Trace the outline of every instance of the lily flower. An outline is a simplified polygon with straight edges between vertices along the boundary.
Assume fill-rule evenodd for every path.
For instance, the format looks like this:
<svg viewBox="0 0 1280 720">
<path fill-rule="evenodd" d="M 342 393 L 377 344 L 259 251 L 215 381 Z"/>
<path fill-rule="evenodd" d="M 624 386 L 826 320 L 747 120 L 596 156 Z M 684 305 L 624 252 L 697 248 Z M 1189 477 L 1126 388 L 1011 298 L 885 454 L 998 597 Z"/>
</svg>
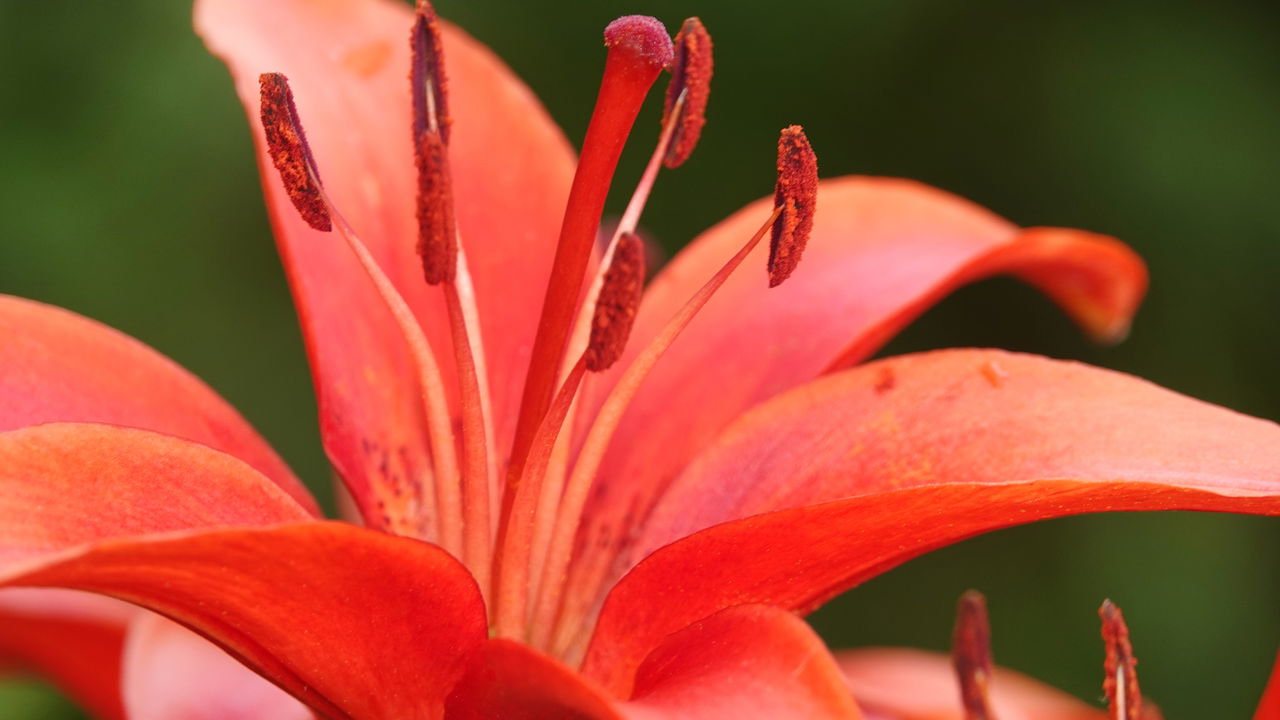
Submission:
<svg viewBox="0 0 1280 720">
<path fill-rule="evenodd" d="M 673 41 L 656 19 L 628 15 L 608 25 L 601 94 L 578 157 L 527 88 L 489 51 L 420 2 L 415 10 L 388 0 L 197 0 L 195 27 L 230 69 L 251 121 L 272 224 L 297 303 L 317 391 L 324 447 L 349 497 L 349 522 L 323 520 L 310 493 L 238 414 L 197 379 L 136 341 L 72 313 L 18 298 L 0 298 L 0 587 L 35 593 L 0 609 L 0 649 L 55 676 L 104 717 L 549 718 L 979 718 L 985 682 L 1001 718 L 1032 717 L 1049 705 L 1076 719 L 1105 714 L 1026 679 L 991 668 L 973 599 L 962 606 L 954 684 L 939 681 L 938 657 L 887 650 L 834 657 L 798 616 L 905 560 L 984 531 L 1081 512 L 1183 509 L 1280 515 L 1280 426 L 1172 393 L 1133 377 L 1084 365 L 992 350 L 947 350 L 863 363 L 898 330 L 955 287 L 996 273 L 1014 274 L 1047 294 L 1096 339 L 1122 337 L 1146 287 L 1146 268 L 1131 250 L 1113 238 L 1065 228 L 1020 228 L 960 198 L 904 179 L 851 177 L 818 181 L 816 159 L 800 127 L 781 132 L 775 191 L 699 236 L 645 288 L 638 218 L 661 166 L 678 166 L 698 141 L 712 70 L 710 35 L 692 18 Z M 649 88 L 668 67 L 673 72 L 659 143 L 618 229 L 597 253 L 600 218 L 619 155 Z M 1141 702 L 1118 613 L 1104 612 L 1112 717 L 1136 718 Z M 66 590 L 101 594 L 153 612 L 140 614 Z"/>
</svg>

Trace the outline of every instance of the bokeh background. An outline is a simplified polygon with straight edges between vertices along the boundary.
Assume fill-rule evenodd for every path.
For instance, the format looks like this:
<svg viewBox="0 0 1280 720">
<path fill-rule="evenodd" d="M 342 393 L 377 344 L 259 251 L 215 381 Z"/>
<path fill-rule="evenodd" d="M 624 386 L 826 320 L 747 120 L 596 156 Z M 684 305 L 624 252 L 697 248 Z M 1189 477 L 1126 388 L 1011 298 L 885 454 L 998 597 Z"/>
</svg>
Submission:
<svg viewBox="0 0 1280 720">
<path fill-rule="evenodd" d="M 687 14 L 700 14 L 716 40 L 716 74 L 707 130 L 691 162 L 661 179 L 644 225 L 671 250 L 748 200 L 771 192 L 773 146 L 779 126 L 803 122 L 819 154 L 823 174 L 872 173 L 916 178 L 967 196 L 1019 222 L 1080 227 L 1119 235 L 1147 258 L 1153 275 L 1152 291 L 1128 341 L 1114 349 L 1090 346 L 1046 300 L 1013 281 L 995 280 L 956 293 L 895 341 L 887 353 L 956 345 L 994 346 L 1074 358 L 1143 375 L 1174 389 L 1264 417 L 1280 418 L 1279 284 L 1280 190 L 1280 3 L 1182 0 L 790 0 L 780 4 L 721 0 L 490 2 L 439 0 L 437 8 L 496 49 L 525 78 L 576 143 L 584 131 L 603 56 L 598 32 L 615 15 L 639 11 L 662 17 L 673 31 Z M 72 308 L 137 336 L 201 375 L 243 411 L 306 479 L 321 488 L 327 481 L 301 342 L 265 218 L 245 120 L 222 66 L 202 51 L 183 2 L 68 3 L 0 0 L 0 290 Z M 972 586 L 990 597 L 996 659 L 1089 699 L 1099 698 L 1102 654 L 1094 609 L 1105 596 L 1120 602 L 1132 625 L 1145 690 L 1173 717 L 1244 718 L 1251 712 L 1280 641 L 1280 521 L 1195 514 L 1131 514 L 1067 519 L 994 533 L 916 560 L 847 594 L 812 619 L 834 646 L 893 644 L 946 648 L 955 598 Z M 0 683 L 0 718 L 79 717 L 71 706 L 36 681 Z M 657 130 L 652 106 L 622 167 L 612 207 L 618 211 Z"/>
</svg>

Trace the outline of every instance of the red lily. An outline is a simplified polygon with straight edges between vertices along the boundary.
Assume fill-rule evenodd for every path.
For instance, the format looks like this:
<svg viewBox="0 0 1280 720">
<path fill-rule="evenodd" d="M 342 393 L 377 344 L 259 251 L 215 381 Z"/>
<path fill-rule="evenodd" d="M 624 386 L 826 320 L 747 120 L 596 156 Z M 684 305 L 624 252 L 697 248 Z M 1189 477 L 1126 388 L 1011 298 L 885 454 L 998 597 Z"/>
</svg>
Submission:
<svg viewBox="0 0 1280 720">
<path fill-rule="evenodd" d="M 1047 292 L 1095 337 L 1122 336 L 1146 284 L 1141 260 L 1115 239 L 1067 229 L 1020 229 L 956 197 L 904 180 L 845 178 L 821 183 L 810 242 L 788 283 L 772 290 L 750 264 L 765 265 L 765 248 L 738 247 L 782 207 L 781 236 L 803 235 L 805 196 L 782 182 L 777 196 L 753 204 L 696 240 L 647 288 L 639 311 L 608 281 L 597 304 L 617 315 L 575 315 L 613 165 L 642 98 L 671 51 L 644 18 L 614 27 L 605 84 L 579 163 L 530 93 L 485 49 L 429 13 L 378 0 L 200 0 L 196 23 L 212 49 L 227 61 L 256 128 L 269 208 L 308 340 L 327 450 L 366 527 L 321 520 L 307 491 L 237 414 L 194 378 L 130 339 L 82 318 L 25 300 L 0 299 L 0 387 L 0 585 L 93 591 L 143 606 L 196 631 L 323 717 L 860 717 L 854 698 L 894 687 L 918 688 L 938 674 L 932 658 L 867 654 L 836 660 L 796 615 L 909 558 L 986 530 L 1079 512 L 1170 508 L 1280 514 L 1280 428 L 1101 369 L 997 351 L 953 350 L 858 364 L 929 304 L 960 284 L 995 273 L 1013 273 Z M 243 675 L 226 658 L 151 615 L 135 618 L 128 634 L 122 699 L 111 692 L 115 676 L 36 656 L 40 642 L 10 642 L 12 654 L 57 672 L 104 716 L 173 717 L 194 702 L 213 717 L 282 716 L 299 708 L 266 687 L 240 691 Z M 634 312 L 634 330 L 614 370 L 584 376 L 603 345 L 573 334 L 590 320 L 624 324 Z M 864 701 L 867 717 L 947 717 L 913 707 L 916 689 Z M 706 95 L 694 84 L 669 110 L 675 147 L 687 147 L 701 125 L 679 123 Z M 70 633 L 89 619 L 12 608 L 1 620 Z M 1033 708 L 1051 695 L 995 676 L 992 701 Z M 694 23 L 681 35 L 682 61 L 709 75 L 709 43 Z M 82 639 L 111 659 L 123 640 L 118 622 Z M 602 275 L 637 277 L 625 235 Z M 771 280 L 781 280 L 802 248 L 773 245 Z M 1258 717 L 1276 708 L 1274 683 Z M 1098 713 L 1064 701 L 1076 718 Z M 671 317 L 688 324 L 673 343 Z"/>
</svg>

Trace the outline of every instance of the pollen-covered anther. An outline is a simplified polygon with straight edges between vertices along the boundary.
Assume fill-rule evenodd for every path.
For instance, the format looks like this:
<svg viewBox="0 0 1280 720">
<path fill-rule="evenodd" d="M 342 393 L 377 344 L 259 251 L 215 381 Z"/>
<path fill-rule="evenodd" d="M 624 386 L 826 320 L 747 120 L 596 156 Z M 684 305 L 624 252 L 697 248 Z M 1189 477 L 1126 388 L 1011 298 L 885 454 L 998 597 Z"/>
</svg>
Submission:
<svg viewBox="0 0 1280 720">
<path fill-rule="evenodd" d="M 586 369 L 595 372 L 606 370 L 621 357 L 636 316 L 642 294 L 645 271 L 643 240 L 634 233 L 623 233 L 618 239 L 611 262 L 604 278 L 593 315 L 589 344 L 586 354 Z"/>
<path fill-rule="evenodd" d="M 440 133 L 428 130 L 419 135 L 415 150 L 419 184 L 417 196 L 416 209 L 419 230 L 418 247 L 426 281 L 433 285 L 453 281 L 456 275 L 457 259 L 457 246 L 451 178 L 448 163 L 447 149 Z"/>
<path fill-rule="evenodd" d="M 1110 709 L 1111 720 L 1139 720 L 1142 716 L 1142 699 L 1136 671 L 1137 661 L 1133 654 L 1128 627 L 1118 606 L 1108 599 L 1099 607 L 1099 615 L 1102 621 L 1101 633 L 1106 647 L 1104 690 Z"/>
<path fill-rule="evenodd" d="M 300 216 L 314 229 L 327 232 L 332 230 L 332 220 L 321 190 L 319 175 L 304 134 L 287 78 L 279 73 L 260 74 L 260 115 L 269 154 L 280 176 L 285 189 Z"/>
<path fill-rule="evenodd" d="M 671 39 L 662 23 L 653 17 L 641 15 L 628 15 L 616 19 L 607 26 L 604 32 L 605 45 L 612 50 L 622 50 L 627 52 L 632 58 L 658 70 L 671 66 L 674 52 Z"/>
<path fill-rule="evenodd" d="M 708 103 L 713 67 L 712 40 L 699 18 L 692 17 L 685 20 L 674 42 L 674 56 L 671 68 L 672 78 L 667 90 L 663 121 L 677 123 L 663 163 L 667 168 L 675 168 L 684 163 L 692 153 L 700 137 L 705 121 L 705 111 Z M 685 99 L 677 118 L 672 119 L 671 115 L 682 93 Z"/>
<path fill-rule="evenodd" d="M 963 594 L 957 603 L 957 614 L 953 634 L 953 664 L 959 681 L 961 698 L 965 713 L 965 720 L 994 720 L 989 701 L 989 686 L 992 673 L 992 656 L 990 644 L 990 631 L 985 598 L 981 593 L 971 590 Z"/>
<path fill-rule="evenodd" d="M 768 265 L 769 287 L 776 287 L 788 278 L 798 265 L 813 227 L 818 183 L 817 164 L 816 157 L 802 128 L 796 124 L 784 129 L 779 138 L 777 162 L 778 175 L 775 196 L 775 206 L 781 210 L 772 228 Z"/>
<path fill-rule="evenodd" d="M 424 132 L 431 131 L 438 132 L 444 144 L 449 142 L 451 119 L 448 110 L 446 78 L 444 68 L 442 42 L 439 21 L 430 2 L 426 0 L 418 0 L 410 37 L 411 63 L 410 76 L 415 137 L 420 137 Z"/>
</svg>

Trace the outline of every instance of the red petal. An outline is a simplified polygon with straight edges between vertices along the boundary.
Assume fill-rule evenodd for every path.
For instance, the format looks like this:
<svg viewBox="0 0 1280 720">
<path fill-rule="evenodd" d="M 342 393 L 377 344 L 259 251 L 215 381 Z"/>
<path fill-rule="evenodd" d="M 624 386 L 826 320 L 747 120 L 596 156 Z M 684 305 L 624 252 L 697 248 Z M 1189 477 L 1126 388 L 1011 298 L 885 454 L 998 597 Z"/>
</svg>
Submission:
<svg viewBox="0 0 1280 720">
<path fill-rule="evenodd" d="M 252 672 L 213 644 L 176 624 L 152 614 L 143 614 L 131 627 L 125 652 L 122 686 L 130 720 L 229 720 L 307 720 L 315 716 L 297 700 Z"/>
<path fill-rule="evenodd" d="M 870 649 L 838 653 L 839 665 L 859 705 L 871 720 L 965 720 L 954 668 L 948 656 L 924 651 L 901 649 Z M 996 668 L 990 683 L 990 699 L 993 715 L 1000 720 L 1107 720 L 1107 713 L 1063 692 L 1024 675 L 1004 668 Z"/>
<path fill-rule="evenodd" d="M 0 658 L 22 670 L 36 673 L 49 680 L 84 708 L 103 720 L 123 719 L 125 715 L 120 694 L 120 664 L 126 622 L 134 610 L 109 599 L 53 590 L 10 590 L 0 595 Z"/>
<path fill-rule="evenodd" d="M 739 720 L 743 718 L 823 718 L 857 720 L 862 717 L 843 681 L 840 669 L 818 636 L 794 614 L 767 606 L 742 606 L 729 608 L 671 635 L 647 657 L 637 672 L 632 706 L 675 717 L 686 717 L 710 720 Z"/>
<path fill-rule="evenodd" d="M 862 361 L 928 307 L 959 286 L 996 273 L 1012 273 L 1047 292 L 1093 334 L 1112 338 L 1123 333 L 1146 287 L 1146 268 L 1131 250 L 1111 238 L 1073 230 L 1047 229 L 1021 230 L 992 213 L 955 196 L 908 180 L 854 177 L 821 183 L 815 227 L 803 261 L 786 285 L 770 290 L 763 270 L 739 273 L 730 279 L 653 372 L 624 417 L 615 443 L 601 468 L 601 485 L 587 514 L 592 523 L 579 538 L 582 548 L 613 548 L 626 533 L 627 517 L 644 514 L 692 455 L 746 408 L 828 371 Z M 769 213 L 772 199 L 754 203 L 701 236 L 663 271 L 646 293 L 629 347 L 635 352 Z M 765 266 L 764 248 L 752 262 Z"/>
<path fill-rule="evenodd" d="M 196 26 L 212 50 L 228 62 L 251 120 L 275 231 L 301 314 L 319 397 L 326 448 L 368 515 L 378 499 L 387 500 L 430 473 L 421 414 L 407 399 L 417 394 L 404 341 L 349 252 L 337 238 L 311 230 L 296 215 L 265 153 L 258 123 L 258 73 L 281 72 L 289 77 L 310 144 L 330 195 L 413 308 L 437 349 L 448 349 L 448 325 L 439 293 L 427 289 L 416 253 L 415 178 L 408 82 L 411 15 L 404 2 L 203 0 L 196 7 Z M 573 155 L 566 142 L 529 90 L 489 51 L 456 29 L 445 27 L 444 48 L 453 120 L 450 145 L 457 218 L 478 298 L 499 437 L 509 438 L 546 278 L 573 169 Z M 441 363 L 449 373 L 453 355 L 441 351 Z"/>
<path fill-rule="evenodd" d="M 1253 720 L 1280 720 L 1280 653 L 1276 661 Z"/>
<path fill-rule="evenodd" d="M 559 662 L 518 643 L 501 639 L 489 641 L 449 699 L 448 720 L 537 720 L 565 717 L 599 720 L 653 720 L 687 718 L 702 720 L 738 720 L 742 718 L 824 718 L 857 720 L 860 716 L 836 663 L 815 633 L 792 613 L 764 606 L 744 606 L 727 609 L 671 635 L 650 654 L 639 670 L 634 697 L 623 704 Z"/>
<path fill-rule="evenodd" d="M 413 718 L 431 714 L 460 673 L 464 659 L 485 636 L 484 608 L 474 581 L 456 561 L 432 545 L 340 524 L 313 521 L 264 529 L 193 530 L 305 520 L 311 517 L 268 480 L 238 460 L 199 445 L 148 432 L 92 425 L 52 424 L 0 434 L 0 585 L 70 588 L 106 594 L 155 610 L 197 630 L 320 712 L 333 716 Z"/>
<path fill-rule="evenodd" d="M 985 531 L 1046 518 L 1095 511 L 1183 509 L 1280 514 L 1280 426 L 1177 395 L 1130 376 L 1081 365 L 995 351 L 946 351 L 887 360 L 819 380 L 757 408 L 728 430 L 680 478 L 653 515 L 638 548 L 653 548 L 709 525 L 761 513 L 712 528 L 655 552 L 620 582 L 606 603 L 587 664 L 592 675 L 625 686 L 631 668 L 661 637 L 697 618 L 733 603 L 762 602 L 807 611 L 845 589 L 921 553 Z"/>
<path fill-rule="evenodd" d="M 3 586 L 67 587 L 115 596 L 166 615 L 207 637 L 323 715 L 338 718 L 437 718 L 446 694 L 459 677 L 466 659 L 485 638 L 484 609 L 475 583 L 459 563 L 436 546 L 338 523 L 314 521 L 261 529 L 214 530 L 106 543 L 8 571 Z"/>
<path fill-rule="evenodd" d="M 447 701 L 445 716 L 446 720 L 545 720 L 551 718 L 582 720 L 624 720 L 616 700 L 560 662 L 517 642 L 499 638 L 488 641 L 476 655 L 462 680 L 458 682 Z"/>
<path fill-rule="evenodd" d="M 115 330 L 65 310 L 20 298 L 0 296 L 0 374 L 0 431 L 51 422 L 81 422 L 104 423 L 155 431 L 198 442 L 241 459 L 272 479 L 309 510 L 318 515 L 314 499 L 265 442 L 233 408 L 197 378 L 147 346 Z"/>
</svg>

